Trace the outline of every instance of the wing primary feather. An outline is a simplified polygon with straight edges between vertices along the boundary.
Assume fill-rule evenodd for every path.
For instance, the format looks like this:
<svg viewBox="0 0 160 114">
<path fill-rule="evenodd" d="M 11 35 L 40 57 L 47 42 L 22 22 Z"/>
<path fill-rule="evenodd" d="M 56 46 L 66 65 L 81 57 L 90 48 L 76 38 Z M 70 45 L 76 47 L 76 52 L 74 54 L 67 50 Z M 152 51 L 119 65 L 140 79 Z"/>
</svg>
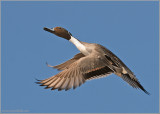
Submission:
<svg viewBox="0 0 160 114">
<path fill-rule="evenodd" d="M 144 89 L 144 88 L 137 79 L 132 78 L 128 75 L 130 74 L 122 74 L 122 79 L 132 86 L 132 87 L 141 89 L 143 91 L 147 94 L 150 95 L 150 93 Z"/>
<path fill-rule="evenodd" d="M 74 82 L 74 80 L 73 80 L 74 78 L 73 78 L 74 75 L 76 77 L 76 75 L 75 75 L 75 70 L 72 71 L 72 73 L 71 72 L 68 78 L 69 80 L 68 84 L 67 84 L 66 89 L 65 89 L 66 91 L 72 88 Z M 72 78 L 73 78 L 73 79 Z"/>
<path fill-rule="evenodd" d="M 60 85 L 59 90 L 65 89 L 67 86 L 69 82 L 69 77 L 71 73 L 72 72 L 66 72 L 65 77 L 65 79 L 61 86 Z"/>
<path fill-rule="evenodd" d="M 43 83 L 43 85 L 48 86 L 54 82 L 54 81 L 58 79 L 58 77 L 53 76 L 55 77 L 51 79 L 53 80 L 49 80 L 48 82 Z"/>
<path fill-rule="evenodd" d="M 58 89 L 60 92 L 61 88 L 60 87 L 62 86 L 65 81 L 65 77 L 67 77 L 67 73 L 69 72 L 64 71 L 62 72 L 61 72 L 58 74 L 57 75 L 58 79 L 57 77 L 58 80 L 54 80 L 53 83 L 52 83 L 49 85 L 47 86 L 52 87 L 51 91 L 52 90 Z"/>
</svg>

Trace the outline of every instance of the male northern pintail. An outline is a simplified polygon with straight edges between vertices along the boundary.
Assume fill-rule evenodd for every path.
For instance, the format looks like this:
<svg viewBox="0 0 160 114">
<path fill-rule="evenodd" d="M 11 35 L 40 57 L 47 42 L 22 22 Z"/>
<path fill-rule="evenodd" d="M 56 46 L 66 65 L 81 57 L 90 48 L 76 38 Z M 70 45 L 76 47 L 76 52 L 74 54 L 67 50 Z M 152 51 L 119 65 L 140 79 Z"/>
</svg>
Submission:
<svg viewBox="0 0 160 114">
<path fill-rule="evenodd" d="M 53 88 L 50 90 L 53 90 L 58 89 L 59 91 L 64 89 L 67 90 L 71 89 L 73 86 L 73 90 L 74 89 L 84 83 L 85 81 L 98 78 L 105 77 L 113 73 L 120 77 L 130 85 L 134 88 L 138 88 L 142 90 L 147 94 L 149 94 L 143 87 L 130 69 L 114 54 L 109 50 L 101 45 L 93 43 L 90 43 L 82 42 L 72 36 L 72 34 L 65 29 L 61 27 L 56 27 L 52 29 L 46 28 L 45 26 L 44 30 L 50 32 L 71 42 L 77 47 L 80 52 L 81 53 L 76 54 L 73 58 L 61 64 L 56 66 L 51 66 L 49 65 L 47 66 L 55 68 L 62 71 L 56 75 L 44 80 L 37 80 L 40 81 L 36 83 L 41 84 L 41 86 L 46 86 L 46 90 L 48 88 Z"/>
</svg>

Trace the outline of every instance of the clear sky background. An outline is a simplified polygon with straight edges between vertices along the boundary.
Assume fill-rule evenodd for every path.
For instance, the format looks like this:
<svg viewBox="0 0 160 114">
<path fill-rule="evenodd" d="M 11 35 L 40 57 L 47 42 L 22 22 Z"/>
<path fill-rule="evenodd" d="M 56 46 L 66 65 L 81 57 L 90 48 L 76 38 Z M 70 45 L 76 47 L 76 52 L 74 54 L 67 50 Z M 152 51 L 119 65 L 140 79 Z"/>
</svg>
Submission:
<svg viewBox="0 0 160 114">
<path fill-rule="evenodd" d="M 53 1 L 49 2 L 11 2 L 3 1 L 1 5 L 2 9 L 1 25 L 2 31 L 1 41 L 2 53 L 2 71 L 1 75 L 2 89 L 2 112 L 18 112 L 15 110 L 20 110 L 35 113 L 66 113 L 76 112 L 79 113 L 112 113 L 159 113 L 159 77 L 158 73 L 159 69 L 159 52 L 158 48 L 159 22 L 158 2 L 110 2 L 106 1 L 100 2 L 57 2 Z M 50 28 L 60 26 L 69 30 L 73 36 L 84 42 L 101 44 L 109 49 L 119 57 L 134 73 L 146 90 L 150 92 L 150 96 L 144 93 L 143 91 L 135 89 L 130 86 L 120 78 L 113 74 L 105 78 L 98 79 L 87 82 L 83 85 L 74 90 L 64 91 L 52 91 L 48 89 L 47 90 L 35 83 L 36 82 L 35 78 L 40 79 L 45 79 L 58 73 L 57 69 L 53 69 L 46 66 L 46 62 L 52 65 L 57 65 L 71 58 L 79 52 L 74 45 L 67 41 L 43 30 L 43 27 L 48 27 Z"/>
</svg>

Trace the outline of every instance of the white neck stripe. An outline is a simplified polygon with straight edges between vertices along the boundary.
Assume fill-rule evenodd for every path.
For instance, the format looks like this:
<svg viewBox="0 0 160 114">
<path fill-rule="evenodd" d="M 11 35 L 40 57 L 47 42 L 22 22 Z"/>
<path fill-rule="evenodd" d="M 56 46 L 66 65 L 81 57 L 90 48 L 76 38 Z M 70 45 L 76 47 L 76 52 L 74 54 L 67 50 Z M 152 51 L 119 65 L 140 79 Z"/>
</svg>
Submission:
<svg viewBox="0 0 160 114">
<path fill-rule="evenodd" d="M 89 53 L 86 49 L 86 48 L 82 43 L 72 36 L 71 35 L 71 39 L 69 41 L 73 43 L 83 54 L 88 55 Z"/>
</svg>

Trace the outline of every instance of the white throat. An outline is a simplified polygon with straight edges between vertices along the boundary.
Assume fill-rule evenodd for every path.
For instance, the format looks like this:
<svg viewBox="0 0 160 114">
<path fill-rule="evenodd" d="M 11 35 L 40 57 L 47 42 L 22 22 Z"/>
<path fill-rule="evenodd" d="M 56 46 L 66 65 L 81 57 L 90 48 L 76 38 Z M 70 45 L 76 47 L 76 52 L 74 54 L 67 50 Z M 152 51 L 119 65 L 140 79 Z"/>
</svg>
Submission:
<svg viewBox="0 0 160 114">
<path fill-rule="evenodd" d="M 79 51 L 80 49 L 80 53 L 81 51 L 84 55 L 88 55 L 89 53 L 86 49 L 86 48 L 82 43 L 72 36 L 71 35 L 71 39 L 69 41 L 73 43 L 78 49 Z"/>
</svg>

